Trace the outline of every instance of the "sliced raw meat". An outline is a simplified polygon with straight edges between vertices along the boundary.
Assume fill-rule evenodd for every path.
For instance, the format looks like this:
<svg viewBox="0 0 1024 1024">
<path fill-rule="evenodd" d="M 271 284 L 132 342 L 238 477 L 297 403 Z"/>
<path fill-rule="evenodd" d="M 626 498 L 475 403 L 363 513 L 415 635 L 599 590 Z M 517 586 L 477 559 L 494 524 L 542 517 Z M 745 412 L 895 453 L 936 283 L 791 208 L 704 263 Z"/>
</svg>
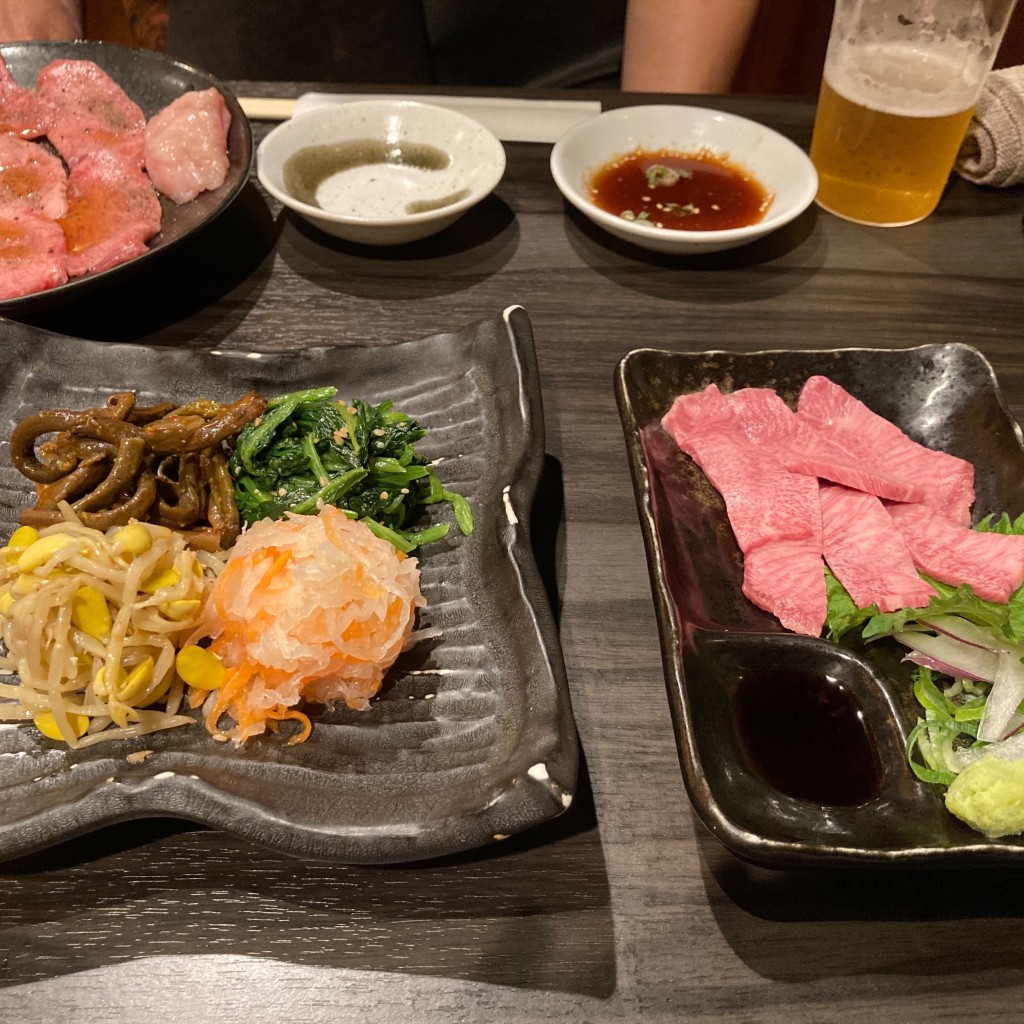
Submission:
<svg viewBox="0 0 1024 1024">
<path fill-rule="evenodd" d="M 45 126 L 49 119 L 49 107 L 35 92 L 23 88 L 17 84 L 0 55 L 0 133 L 18 136 L 25 139 L 38 137 L 45 134 Z"/>
<path fill-rule="evenodd" d="M 37 80 L 37 93 L 51 108 L 46 135 L 71 169 L 83 157 L 101 152 L 112 152 L 141 168 L 143 160 L 145 119 L 141 110 L 106 73 L 93 62 L 85 60 L 59 60 L 50 63 L 40 71 Z"/>
<path fill-rule="evenodd" d="M 950 522 L 930 508 L 920 505 L 892 505 L 887 510 L 903 537 L 919 570 L 932 578 L 951 585 L 970 584 L 978 597 L 1000 603 L 1006 602 L 1014 591 L 1024 583 L 1024 536 L 982 533 Z"/>
<path fill-rule="evenodd" d="M 926 489 L 925 503 L 956 523 L 970 525 L 970 508 L 974 499 L 974 471 L 970 463 L 943 452 L 932 450 L 911 440 L 895 425 L 873 412 L 838 385 L 824 376 L 813 376 L 806 382 L 799 398 L 798 413 L 803 418 L 827 425 L 834 440 L 845 449 L 868 460 L 881 472 Z"/>
<path fill-rule="evenodd" d="M 757 445 L 771 452 L 778 461 L 790 471 L 814 476 L 894 500 L 910 502 L 926 500 L 927 490 L 924 486 L 896 478 L 877 468 L 870 459 L 858 458 L 833 440 L 821 423 L 800 416 L 791 409 L 775 391 L 763 388 L 742 389 L 727 396 L 730 403 L 737 412 L 747 436 Z"/>
<path fill-rule="evenodd" d="M 201 192 L 218 188 L 224 181 L 228 168 L 227 135 L 232 118 L 223 97 L 215 88 L 183 94 L 153 117 L 146 127 L 144 152 L 146 169 L 157 190 L 179 204 L 192 200 Z"/>
<path fill-rule="evenodd" d="M 744 555 L 744 571 L 743 592 L 753 603 L 775 615 L 784 627 L 801 634 L 820 636 L 827 614 L 827 599 L 820 533 L 814 539 L 766 542 Z"/>
<path fill-rule="evenodd" d="M 63 232 L 57 223 L 31 210 L 0 207 L 0 299 L 7 299 L 49 289 L 67 281 L 65 242 Z"/>
<path fill-rule="evenodd" d="M 908 607 L 925 607 L 935 590 L 918 575 L 908 547 L 882 502 L 875 496 L 834 484 L 823 484 L 820 495 L 823 535 L 823 550 L 825 561 L 859 608 L 866 608 L 875 603 L 882 613 Z"/>
<path fill-rule="evenodd" d="M 679 396 L 661 422 L 684 452 L 694 459 L 723 497 L 733 531 L 744 554 L 768 541 L 808 539 L 814 537 L 819 517 L 816 479 L 789 472 L 747 438 L 734 411 L 713 383 L 701 392 Z"/>
<path fill-rule="evenodd" d="M 68 182 L 68 213 L 60 220 L 67 242 L 69 276 L 74 277 L 93 271 L 103 271 L 146 252 L 146 241 L 159 231 L 161 220 L 161 207 L 157 196 L 144 172 L 134 164 L 126 162 L 112 152 L 83 158 L 72 170 Z"/>
<path fill-rule="evenodd" d="M 15 137 L 0 135 L 0 207 L 21 208 L 36 211 L 51 219 L 62 217 L 67 208 L 66 190 L 67 178 L 62 162 L 39 145 Z"/>
<path fill-rule="evenodd" d="M 826 612 L 824 570 L 821 554 L 821 524 L 817 481 L 812 477 L 790 473 L 748 439 L 734 410 L 713 384 L 703 392 L 679 397 L 662 422 L 682 449 L 695 459 L 724 498 L 731 525 L 744 555 L 744 594 L 757 605 L 776 615 L 785 627 L 811 635 L 820 635 Z"/>
</svg>

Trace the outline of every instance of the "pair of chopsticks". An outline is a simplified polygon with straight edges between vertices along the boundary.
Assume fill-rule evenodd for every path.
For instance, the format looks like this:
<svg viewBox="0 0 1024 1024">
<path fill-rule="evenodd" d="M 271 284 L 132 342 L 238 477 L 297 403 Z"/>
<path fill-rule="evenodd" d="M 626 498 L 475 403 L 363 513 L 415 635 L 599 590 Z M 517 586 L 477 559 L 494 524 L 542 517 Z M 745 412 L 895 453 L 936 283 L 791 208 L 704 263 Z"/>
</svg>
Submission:
<svg viewBox="0 0 1024 1024">
<path fill-rule="evenodd" d="M 238 99 L 243 111 L 250 120 L 280 121 L 324 106 L 362 100 L 412 100 L 448 108 L 466 115 L 481 123 L 503 142 L 553 143 L 577 123 L 601 112 L 600 102 L 590 100 L 545 100 L 492 97 L 423 95 L 307 93 L 297 99 L 248 97 Z"/>
<path fill-rule="evenodd" d="M 264 120 L 273 121 L 286 120 L 293 116 L 297 100 L 281 98 L 245 97 L 240 97 L 238 101 L 244 114 L 251 120 Z"/>
</svg>

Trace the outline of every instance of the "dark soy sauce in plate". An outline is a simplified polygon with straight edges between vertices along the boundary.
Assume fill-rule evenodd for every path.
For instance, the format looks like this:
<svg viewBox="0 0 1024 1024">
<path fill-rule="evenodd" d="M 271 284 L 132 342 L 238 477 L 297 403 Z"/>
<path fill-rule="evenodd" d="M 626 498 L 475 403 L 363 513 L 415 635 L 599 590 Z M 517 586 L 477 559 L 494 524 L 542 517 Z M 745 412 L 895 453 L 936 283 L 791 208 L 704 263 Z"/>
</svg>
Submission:
<svg viewBox="0 0 1024 1024">
<path fill-rule="evenodd" d="M 879 796 L 882 783 L 882 765 L 874 743 L 866 728 L 861 707 L 854 695 L 836 680 L 806 671 L 770 670 L 743 677 L 737 686 L 734 708 L 741 738 L 752 764 L 762 777 L 786 795 L 824 805 L 857 806 Z"/>
<path fill-rule="evenodd" d="M 772 200 L 771 194 L 746 169 L 708 151 L 686 153 L 664 150 L 637 150 L 615 157 L 591 175 L 587 184 L 590 199 L 601 209 L 627 220 L 669 230 L 707 231 L 744 227 L 761 221 Z"/>
</svg>

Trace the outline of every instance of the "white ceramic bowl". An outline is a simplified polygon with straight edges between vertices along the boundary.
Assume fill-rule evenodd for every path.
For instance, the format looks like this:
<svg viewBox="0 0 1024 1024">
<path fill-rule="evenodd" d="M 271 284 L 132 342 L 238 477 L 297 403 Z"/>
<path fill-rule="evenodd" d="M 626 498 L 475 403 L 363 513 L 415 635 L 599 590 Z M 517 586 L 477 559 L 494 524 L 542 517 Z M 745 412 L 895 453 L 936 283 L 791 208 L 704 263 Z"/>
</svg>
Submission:
<svg viewBox="0 0 1024 1024">
<path fill-rule="evenodd" d="M 690 106 L 651 105 L 620 108 L 602 113 L 576 125 L 560 138 L 552 150 L 550 165 L 555 182 L 567 200 L 592 221 L 619 238 L 653 251 L 681 254 L 707 253 L 735 247 L 759 238 L 793 220 L 811 204 L 817 191 L 817 174 L 807 155 L 789 139 L 755 121 L 722 112 Z M 613 158 L 639 149 L 648 150 L 666 149 L 689 154 L 704 150 L 728 159 L 750 173 L 775 197 L 762 220 L 748 226 L 721 230 L 689 231 L 659 228 L 639 221 L 629 221 L 599 208 L 588 196 L 588 178 Z"/>
<path fill-rule="evenodd" d="M 395 245 L 420 239 L 440 231 L 489 194 L 501 179 L 505 166 L 505 151 L 495 136 L 475 120 L 445 108 L 412 101 L 368 100 L 326 106 L 298 115 L 270 131 L 257 150 L 257 175 L 266 190 L 284 205 L 328 233 L 347 240 L 372 245 Z M 332 173 L 303 201 L 291 194 L 285 184 L 285 164 L 299 151 L 310 147 L 367 142 L 365 163 Z M 449 156 L 448 166 L 438 169 L 384 161 L 374 150 L 403 146 L 407 154 L 425 146 Z M 428 208 L 409 206 L 421 203 Z"/>
</svg>

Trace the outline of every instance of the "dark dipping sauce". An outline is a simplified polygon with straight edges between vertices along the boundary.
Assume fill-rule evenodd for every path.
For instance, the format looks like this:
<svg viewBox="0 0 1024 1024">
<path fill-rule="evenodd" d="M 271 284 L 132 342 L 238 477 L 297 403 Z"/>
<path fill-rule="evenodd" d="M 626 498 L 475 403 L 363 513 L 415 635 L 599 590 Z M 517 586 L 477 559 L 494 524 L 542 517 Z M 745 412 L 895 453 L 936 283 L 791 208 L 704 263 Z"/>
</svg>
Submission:
<svg viewBox="0 0 1024 1024">
<path fill-rule="evenodd" d="M 706 231 L 745 227 L 761 221 L 773 199 L 772 195 L 743 168 L 707 151 L 687 154 L 664 149 L 654 151 L 638 150 L 614 158 L 595 172 L 588 181 L 590 199 L 600 208 L 624 219 L 672 230 Z"/>
<path fill-rule="evenodd" d="M 868 802 L 880 794 L 883 776 L 880 758 L 863 721 L 862 707 L 853 695 L 838 682 L 815 674 L 779 670 L 753 674 L 740 680 L 735 696 L 735 713 L 741 738 L 754 768 L 768 782 L 791 797 L 824 805 L 855 806 Z"/>
<path fill-rule="evenodd" d="M 286 191 L 296 199 L 309 205 L 318 206 L 317 190 L 324 181 L 338 173 L 358 167 L 383 164 L 409 166 L 424 170 L 442 170 L 451 164 L 451 155 L 437 147 L 425 143 L 407 142 L 393 142 L 371 139 L 357 139 L 328 144 L 307 146 L 298 150 L 287 159 L 282 168 L 283 183 Z M 439 205 L 447 205 L 462 197 L 460 193 L 454 198 L 448 198 Z"/>
</svg>

